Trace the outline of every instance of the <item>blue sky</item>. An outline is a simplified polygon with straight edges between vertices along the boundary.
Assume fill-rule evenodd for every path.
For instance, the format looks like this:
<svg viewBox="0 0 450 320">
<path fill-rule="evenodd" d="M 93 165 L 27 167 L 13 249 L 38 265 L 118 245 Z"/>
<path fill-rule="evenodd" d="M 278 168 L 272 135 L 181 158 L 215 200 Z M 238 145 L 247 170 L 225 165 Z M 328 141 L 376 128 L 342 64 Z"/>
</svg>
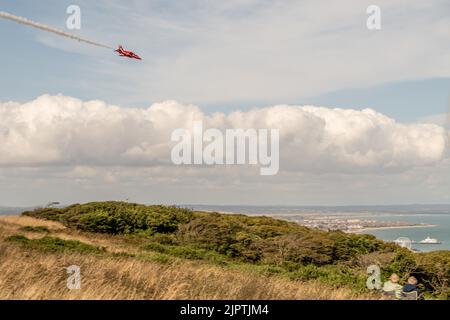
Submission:
<svg viewBox="0 0 450 320">
<path fill-rule="evenodd" d="M 296 59 L 294 54 L 286 57 L 291 60 L 292 73 L 285 64 L 277 68 L 277 61 L 260 56 L 262 49 L 271 47 L 271 42 L 264 43 L 264 38 L 249 45 L 245 37 L 228 40 L 228 27 L 233 24 L 256 28 L 266 19 L 264 10 L 273 6 L 272 1 L 234 1 L 235 6 L 225 7 L 207 5 L 201 1 L 176 2 L 172 1 L 132 1 L 125 7 L 118 1 L 100 1 L 93 4 L 89 1 L 34 1 L 26 0 L 10 1 L 0 0 L 0 9 L 65 30 L 66 8 L 71 4 L 79 4 L 82 10 L 82 30 L 74 32 L 80 35 L 113 44 L 124 43 L 145 58 L 141 64 L 121 59 L 104 49 L 94 48 L 7 21 L 0 21 L 0 39 L 7 49 L 0 52 L 0 67 L 4 76 L 0 78 L 0 101 L 29 101 L 45 93 L 73 96 L 84 100 L 97 99 L 125 106 L 146 107 L 155 102 L 168 99 L 197 104 L 207 112 L 241 110 L 278 104 L 308 104 L 359 109 L 370 107 L 401 121 L 414 121 L 427 116 L 447 113 L 449 96 L 450 78 L 445 76 L 449 71 L 436 72 L 424 70 L 392 76 L 374 73 L 359 82 L 357 78 L 343 79 L 344 85 L 327 85 L 328 80 L 318 76 L 312 90 L 301 90 L 306 74 L 299 73 L 305 69 L 296 65 L 318 63 L 314 54 Z M 184 62 L 184 53 L 190 56 L 203 48 L 202 40 L 219 53 L 221 42 L 210 39 L 219 36 L 224 37 L 224 42 L 237 46 L 255 48 L 254 52 L 242 49 L 242 62 L 260 60 L 261 65 L 255 67 L 262 72 L 257 76 L 280 77 L 280 81 L 272 80 L 249 89 L 250 93 L 233 93 L 233 77 L 220 81 L 210 94 L 199 94 L 203 86 L 207 92 L 216 67 L 218 78 L 226 72 L 217 66 L 230 64 L 230 68 L 238 68 L 240 62 L 227 61 L 228 44 L 224 48 L 224 53 L 215 60 L 207 53 L 198 75 L 206 77 L 204 81 L 195 78 L 196 73 L 187 57 Z M 320 36 L 329 33 L 340 35 L 341 22 L 338 18 L 333 31 L 333 21 L 328 25 L 321 23 L 321 29 L 312 27 L 311 33 Z M 274 10 L 274 29 L 288 29 L 292 24 L 282 9 Z M 386 17 L 401 9 L 404 17 L 417 14 L 420 9 L 426 14 L 428 10 L 409 6 L 392 9 L 392 13 L 382 11 L 386 24 L 391 23 Z M 258 96 L 258 89 L 269 93 L 275 82 L 284 87 L 284 82 L 298 81 L 300 90 L 272 88 L 277 93 Z M 390 30 L 386 27 L 376 37 L 407 37 L 415 30 Z M 170 57 L 174 58 L 174 67 L 168 71 L 172 74 L 181 73 L 184 79 L 171 88 L 172 77 L 164 74 L 164 66 L 171 64 Z M 360 16 L 361 30 L 348 31 L 350 39 L 358 32 L 367 32 L 367 36 L 374 36 L 363 25 L 367 15 L 362 11 Z M 248 79 L 241 88 L 252 82 L 251 68 L 238 71 L 235 77 Z M 430 19 L 442 18 L 446 11 L 436 6 L 435 10 L 429 9 Z M 324 16 L 322 7 L 311 7 L 311 12 L 316 13 L 318 19 Z M 423 61 L 416 59 L 411 62 L 428 64 L 431 56 L 423 56 Z M 344 71 L 359 67 L 350 64 L 335 69 Z M 362 61 L 366 50 L 356 50 Z M 194 87 L 182 87 L 186 78 Z M 449 46 L 437 43 L 436 47 L 442 50 Z M 285 50 L 297 50 L 290 43 Z M 381 40 L 376 46 L 390 44 Z M 339 84 L 339 76 L 334 75 L 335 81 Z M 347 52 L 337 51 L 336 56 Z M 369 67 L 364 73 L 373 72 Z M 215 94 L 218 90 L 227 94 Z M 359 4 L 362 10 L 366 4 Z M 343 18 L 349 13 L 343 11 Z M 309 0 L 304 5 L 310 7 Z M 241 59 L 237 54 L 233 59 Z M 207 75 L 204 70 L 212 70 Z M 287 21 L 284 27 L 282 18 Z M 298 40 L 303 39 L 300 32 Z M 421 42 L 419 34 L 416 41 Z M 210 25 L 213 30 L 208 34 Z M 304 36 L 305 41 L 312 41 Z"/>
</svg>

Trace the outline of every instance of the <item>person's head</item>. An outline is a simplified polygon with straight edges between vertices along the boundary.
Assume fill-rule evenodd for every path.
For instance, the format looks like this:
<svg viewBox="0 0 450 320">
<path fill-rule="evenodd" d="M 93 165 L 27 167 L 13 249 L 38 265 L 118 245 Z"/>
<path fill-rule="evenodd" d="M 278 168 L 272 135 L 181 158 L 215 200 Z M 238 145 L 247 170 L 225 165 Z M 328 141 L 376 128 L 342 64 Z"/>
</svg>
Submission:
<svg viewBox="0 0 450 320">
<path fill-rule="evenodd" d="M 399 276 L 397 274 L 393 273 L 390 277 L 389 280 L 394 283 L 397 283 L 399 280 Z"/>
<path fill-rule="evenodd" d="M 417 280 L 414 276 L 410 276 L 407 281 L 409 283 L 407 284 L 415 285 L 419 282 Z"/>
</svg>

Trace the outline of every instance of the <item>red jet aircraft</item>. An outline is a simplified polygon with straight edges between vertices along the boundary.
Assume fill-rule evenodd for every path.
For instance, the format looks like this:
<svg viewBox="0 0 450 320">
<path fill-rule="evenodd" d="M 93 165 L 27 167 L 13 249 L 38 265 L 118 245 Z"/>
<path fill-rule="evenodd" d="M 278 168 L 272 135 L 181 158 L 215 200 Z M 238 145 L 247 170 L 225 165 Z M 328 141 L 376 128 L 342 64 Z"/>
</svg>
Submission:
<svg viewBox="0 0 450 320">
<path fill-rule="evenodd" d="M 120 44 L 117 50 L 114 51 L 117 52 L 118 52 L 120 56 L 126 57 L 128 58 L 142 60 L 139 56 L 131 51 L 124 50 L 122 46 Z"/>
</svg>

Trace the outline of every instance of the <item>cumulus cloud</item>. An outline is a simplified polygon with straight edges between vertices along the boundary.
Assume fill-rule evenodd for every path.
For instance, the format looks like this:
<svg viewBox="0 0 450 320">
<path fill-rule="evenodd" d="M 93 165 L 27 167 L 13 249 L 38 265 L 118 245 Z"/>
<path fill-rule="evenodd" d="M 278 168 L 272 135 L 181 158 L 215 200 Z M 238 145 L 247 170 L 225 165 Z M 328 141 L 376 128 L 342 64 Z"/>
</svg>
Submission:
<svg viewBox="0 0 450 320">
<path fill-rule="evenodd" d="M 171 132 L 178 128 L 191 129 L 194 121 L 203 121 L 204 128 L 217 128 L 221 130 L 237 128 L 280 129 L 280 171 L 318 172 L 322 173 L 383 172 L 400 171 L 423 166 L 434 166 L 446 157 L 448 133 L 444 128 L 436 124 L 416 123 L 408 124 L 400 123 L 371 109 L 357 110 L 307 106 L 280 105 L 243 112 L 206 114 L 196 105 L 186 105 L 173 101 L 156 103 L 145 109 L 120 107 L 100 101 L 82 101 L 71 97 L 45 95 L 26 103 L 0 103 L 0 167 L 40 167 L 63 166 L 74 167 L 69 174 L 86 178 L 97 176 L 91 167 L 145 167 L 164 168 L 173 166 L 170 157 L 171 149 L 175 143 L 171 141 Z M 115 174 L 107 172 L 102 174 L 105 181 L 116 182 Z"/>
</svg>

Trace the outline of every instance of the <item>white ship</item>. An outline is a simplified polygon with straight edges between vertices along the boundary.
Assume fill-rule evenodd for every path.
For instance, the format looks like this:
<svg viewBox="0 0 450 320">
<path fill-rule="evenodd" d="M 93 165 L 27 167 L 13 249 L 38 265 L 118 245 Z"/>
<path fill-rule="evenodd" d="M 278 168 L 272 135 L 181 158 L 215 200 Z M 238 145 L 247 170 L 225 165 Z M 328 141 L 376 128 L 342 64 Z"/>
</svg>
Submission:
<svg viewBox="0 0 450 320">
<path fill-rule="evenodd" d="M 434 238 L 430 238 L 429 236 L 425 239 L 420 241 L 419 243 L 422 244 L 440 244 L 442 243 L 438 240 Z"/>
</svg>

